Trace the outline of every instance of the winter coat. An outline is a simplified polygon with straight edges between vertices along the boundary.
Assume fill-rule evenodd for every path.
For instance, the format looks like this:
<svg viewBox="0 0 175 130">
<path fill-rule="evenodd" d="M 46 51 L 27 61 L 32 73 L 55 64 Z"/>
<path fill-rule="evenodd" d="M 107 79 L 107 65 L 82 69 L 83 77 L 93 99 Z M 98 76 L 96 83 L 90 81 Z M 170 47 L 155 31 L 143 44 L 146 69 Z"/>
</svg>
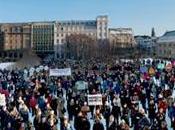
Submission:
<svg viewBox="0 0 175 130">
<path fill-rule="evenodd" d="M 76 118 L 75 116 L 74 123 L 74 128 L 77 130 L 81 130 L 81 125 L 80 125 L 82 121 L 82 117 L 78 116 Z"/>
<path fill-rule="evenodd" d="M 88 119 L 87 118 L 83 118 L 81 122 L 81 130 L 90 130 L 90 123 Z"/>
<path fill-rule="evenodd" d="M 138 127 L 139 129 L 137 130 L 141 130 L 147 126 L 149 127 L 151 125 L 150 122 L 147 117 L 143 116 L 138 122 Z"/>
<path fill-rule="evenodd" d="M 117 126 L 116 122 L 112 122 L 114 123 L 110 124 L 107 130 L 118 130 L 117 127 Z"/>
<path fill-rule="evenodd" d="M 37 101 L 34 97 L 34 99 L 31 98 L 29 102 L 30 107 L 34 109 L 37 103 Z"/>
<path fill-rule="evenodd" d="M 102 123 L 100 122 L 95 122 L 93 126 L 93 130 L 104 130 L 104 127 Z"/>
</svg>

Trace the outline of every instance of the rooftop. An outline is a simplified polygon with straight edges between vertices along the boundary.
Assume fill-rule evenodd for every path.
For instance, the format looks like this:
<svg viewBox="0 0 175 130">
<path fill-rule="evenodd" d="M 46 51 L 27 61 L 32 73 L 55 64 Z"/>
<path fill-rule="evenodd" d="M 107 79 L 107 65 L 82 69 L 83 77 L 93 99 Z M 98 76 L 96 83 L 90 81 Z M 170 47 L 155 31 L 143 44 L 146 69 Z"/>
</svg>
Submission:
<svg viewBox="0 0 175 130">
<path fill-rule="evenodd" d="M 171 42 L 175 43 L 175 31 L 169 31 L 167 32 L 162 36 L 158 39 L 158 43 L 171 43 L 169 42 L 173 43 Z"/>
</svg>

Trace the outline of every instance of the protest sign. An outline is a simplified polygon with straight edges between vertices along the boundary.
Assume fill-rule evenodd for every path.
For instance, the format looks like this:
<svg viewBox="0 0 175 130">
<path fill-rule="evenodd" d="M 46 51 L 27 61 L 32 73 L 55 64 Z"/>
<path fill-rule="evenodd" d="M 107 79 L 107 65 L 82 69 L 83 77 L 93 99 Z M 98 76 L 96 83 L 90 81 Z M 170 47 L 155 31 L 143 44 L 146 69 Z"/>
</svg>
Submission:
<svg viewBox="0 0 175 130">
<path fill-rule="evenodd" d="M 62 69 L 50 69 L 49 75 L 52 76 L 71 76 L 71 68 L 66 68 Z"/>
<path fill-rule="evenodd" d="M 149 74 L 151 75 L 155 75 L 155 69 L 152 67 L 150 67 L 149 70 Z"/>
<path fill-rule="evenodd" d="M 6 101 L 5 94 L 0 94 L 0 106 L 5 106 L 6 105 Z"/>
<path fill-rule="evenodd" d="M 88 83 L 84 81 L 77 81 L 75 85 L 76 89 L 79 90 L 84 90 L 88 87 Z"/>
<path fill-rule="evenodd" d="M 163 63 L 159 63 L 157 66 L 157 68 L 161 70 L 165 68 L 165 65 Z"/>
<path fill-rule="evenodd" d="M 145 66 L 141 66 L 140 68 L 140 72 L 143 73 L 147 73 L 148 72 L 148 68 Z"/>
<path fill-rule="evenodd" d="M 0 63 L 0 70 L 8 69 L 12 69 L 15 64 L 15 62 L 7 62 L 5 63 Z"/>
<path fill-rule="evenodd" d="M 97 94 L 95 95 L 88 95 L 88 105 L 91 106 L 102 105 L 102 95 L 101 94 Z"/>
</svg>

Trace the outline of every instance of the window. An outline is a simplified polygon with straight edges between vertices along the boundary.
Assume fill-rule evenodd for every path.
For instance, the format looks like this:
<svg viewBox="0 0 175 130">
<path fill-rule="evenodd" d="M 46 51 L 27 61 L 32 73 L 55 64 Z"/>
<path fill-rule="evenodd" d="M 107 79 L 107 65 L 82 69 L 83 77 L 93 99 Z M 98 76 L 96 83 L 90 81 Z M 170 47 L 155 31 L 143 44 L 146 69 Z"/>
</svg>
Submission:
<svg viewBox="0 0 175 130">
<path fill-rule="evenodd" d="M 64 39 L 61 39 L 61 43 L 64 43 Z"/>
</svg>

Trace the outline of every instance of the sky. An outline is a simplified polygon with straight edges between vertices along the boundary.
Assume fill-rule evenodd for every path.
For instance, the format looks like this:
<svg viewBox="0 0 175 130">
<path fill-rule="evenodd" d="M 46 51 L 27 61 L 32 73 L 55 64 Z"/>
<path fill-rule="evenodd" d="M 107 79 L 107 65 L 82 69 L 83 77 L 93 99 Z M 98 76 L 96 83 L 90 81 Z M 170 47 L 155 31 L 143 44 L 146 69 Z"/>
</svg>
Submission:
<svg viewBox="0 0 175 130">
<path fill-rule="evenodd" d="M 120 27 L 129 27 L 133 29 L 135 35 L 151 35 L 151 28 L 154 27 L 157 36 L 161 36 L 167 31 L 175 30 L 175 0 L 0 0 L 0 22 L 26 22 L 37 21 L 72 20 L 88 20 L 95 19 L 99 15 L 108 15 L 109 19 L 109 27 L 117 28 Z"/>
</svg>

